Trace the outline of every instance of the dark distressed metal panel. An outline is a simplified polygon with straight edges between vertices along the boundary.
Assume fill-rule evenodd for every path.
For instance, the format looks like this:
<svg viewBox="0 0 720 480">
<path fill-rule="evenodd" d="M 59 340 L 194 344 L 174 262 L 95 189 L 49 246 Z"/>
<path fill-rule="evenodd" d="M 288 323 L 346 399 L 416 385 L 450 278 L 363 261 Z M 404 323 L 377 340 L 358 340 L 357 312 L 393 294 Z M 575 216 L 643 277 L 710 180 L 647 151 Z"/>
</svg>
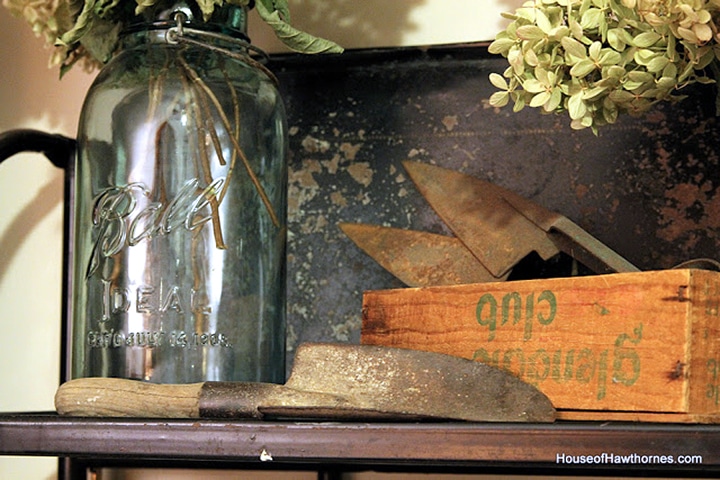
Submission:
<svg viewBox="0 0 720 480">
<path fill-rule="evenodd" d="M 541 115 L 535 108 L 513 113 L 511 107 L 496 110 L 486 103 L 494 89 L 488 80 L 489 73 L 505 70 L 506 60 L 489 55 L 483 44 L 462 47 L 350 52 L 338 57 L 276 57 L 270 66 L 279 76 L 288 111 L 291 140 L 289 276 L 289 352 L 301 341 L 359 341 L 362 291 L 403 286 L 351 243 L 337 227 L 338 222 L 361 222 L 447 233 L 447 229 L 415 190 L 399 162 L 408 159 L 432 162 L 495 182 L 552 209 L 564 214 L 644 270 L 667 268 L 691 258 L 716 256 L 720 215 L 717 147 L 720 129 L 712 110 L 712 90 L 688 89 L 689 98 L 677 105 L 660 105 L 643 118 L 624 118 L 594 136 L 590 130 L 572 131 L 566 115 Z"/>
</svg>

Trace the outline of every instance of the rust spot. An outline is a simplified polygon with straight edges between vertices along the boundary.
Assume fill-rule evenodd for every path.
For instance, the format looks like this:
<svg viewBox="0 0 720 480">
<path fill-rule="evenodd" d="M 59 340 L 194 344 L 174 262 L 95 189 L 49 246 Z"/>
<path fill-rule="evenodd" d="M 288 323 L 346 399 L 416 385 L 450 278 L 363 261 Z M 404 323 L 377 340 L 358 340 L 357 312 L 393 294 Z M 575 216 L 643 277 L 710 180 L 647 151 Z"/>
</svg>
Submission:
<svg viewBox="0 0 720 480">
<path fill-rule="evenodd" d="M 366 187 L 370 185 L 372 181 L 374 171 L 370 168 L 370 164 L 367 162 L 359 162 L 351 165 L 347 167 L 347 171 L 350 175 L 357 183 L 361 184 Z"/>
<path fill-rule="evenodd" d="M 362 146 L 362 143 L 356 144 L 346 143 L 341 144 L 339 148 L 340 152 L 342 152 L 345 158 L 352 161 L 356 158 L 358 152 Z"/>
<path fill-rule="evenodd" d="M 580 184 L 575 187 L 575 192 L 576 196 L 578 199 L 582 199 L 587 195 L 590 190 L 588 186 L 586 185 Z"/>
</svg>

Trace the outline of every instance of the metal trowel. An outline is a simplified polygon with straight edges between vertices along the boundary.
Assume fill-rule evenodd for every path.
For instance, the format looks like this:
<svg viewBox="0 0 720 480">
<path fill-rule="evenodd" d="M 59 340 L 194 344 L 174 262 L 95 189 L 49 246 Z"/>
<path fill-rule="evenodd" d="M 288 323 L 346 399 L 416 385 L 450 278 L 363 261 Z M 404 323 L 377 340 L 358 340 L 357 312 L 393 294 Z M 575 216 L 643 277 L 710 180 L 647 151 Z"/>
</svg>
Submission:
<svg viewBox="0 0 720 480">
<path fill-rule="evenodd" d="M 553 422 L 555 411 L 549 399 L 536 388 L 501 369 L 462 358 L 435 353 L 368 345 L 330 344 L 307 344 L 298 347 L 290 377 L 285 385 L 248 382 L 210 382 L 182 385 L 164 385 L 114 378 L 84 378 L 72 380 L 60 386 L 55 398 L 56 408 L 61 415 L 123 417 L 305 419 L 338 420 L 407 420 L 432 419 L 495 422 Z"/>
</svg>

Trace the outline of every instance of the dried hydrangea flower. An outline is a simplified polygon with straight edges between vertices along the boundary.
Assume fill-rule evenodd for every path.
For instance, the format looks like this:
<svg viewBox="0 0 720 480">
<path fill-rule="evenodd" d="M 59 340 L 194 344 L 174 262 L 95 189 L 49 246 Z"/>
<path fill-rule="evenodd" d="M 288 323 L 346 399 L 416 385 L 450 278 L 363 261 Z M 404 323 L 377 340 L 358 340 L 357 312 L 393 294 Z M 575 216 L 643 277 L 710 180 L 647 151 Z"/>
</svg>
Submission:
<svg viewBox="0 0 720 480">
<path fill-rule="evenodd" d="M 703 72 L 717 58 L 717 29 L 711 17 L 720 10 L 720 0 L 624 0 L 619 3 L 615 0 L 535 0 L 527 2 L 514 13 L 503 15 L 511 21 L 507 28 L 499 33 L 489 47 L 490 52 L 507 57 L 509 66 L 502 75 L 495 74 L 489 79 L 500 91 L 491 96 L 490 104 L 497 107 L 507 105 L 512 99 L 516 112 L 527 106 L 541 108 L 544 113 L 567 112 L 574 129 L 590 128 L 597 133 L 598 127 L 615 122 L 620 114 L 636 115 L 644 112 L 660 101 L 676 101 L 682 99 L 679 89 L 691 83 L 712 81 Z"/>
</svg>

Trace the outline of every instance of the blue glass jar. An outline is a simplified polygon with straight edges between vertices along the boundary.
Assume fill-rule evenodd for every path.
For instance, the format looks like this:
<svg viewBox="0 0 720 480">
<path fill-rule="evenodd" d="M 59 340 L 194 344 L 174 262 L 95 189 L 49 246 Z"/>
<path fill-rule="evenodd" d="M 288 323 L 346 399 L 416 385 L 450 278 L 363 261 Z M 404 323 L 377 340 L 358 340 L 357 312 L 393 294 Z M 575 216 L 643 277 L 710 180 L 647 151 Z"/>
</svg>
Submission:
<svg viewBox="0 0 720 480">
<path fill-rule="evenodd" d="M 222 8 L 207 23 L 187 5 L 178 4 L 156 9 L 142 22 L 129 26 L 121 37 L 121 51 L 103 68 L 88 92 L 80 119 L 76 171 L 72 326 L 73 332 L 72 377 L 103 376 L 139 379 L 159 383 L 186 383 L 211 380 L 283 382 L 285 378 L 285 278 L 287 138 L 284 106 L 271 74 L 253 58 L 246 34 L 247 9 L 236 7 Z"/>
</svg>

